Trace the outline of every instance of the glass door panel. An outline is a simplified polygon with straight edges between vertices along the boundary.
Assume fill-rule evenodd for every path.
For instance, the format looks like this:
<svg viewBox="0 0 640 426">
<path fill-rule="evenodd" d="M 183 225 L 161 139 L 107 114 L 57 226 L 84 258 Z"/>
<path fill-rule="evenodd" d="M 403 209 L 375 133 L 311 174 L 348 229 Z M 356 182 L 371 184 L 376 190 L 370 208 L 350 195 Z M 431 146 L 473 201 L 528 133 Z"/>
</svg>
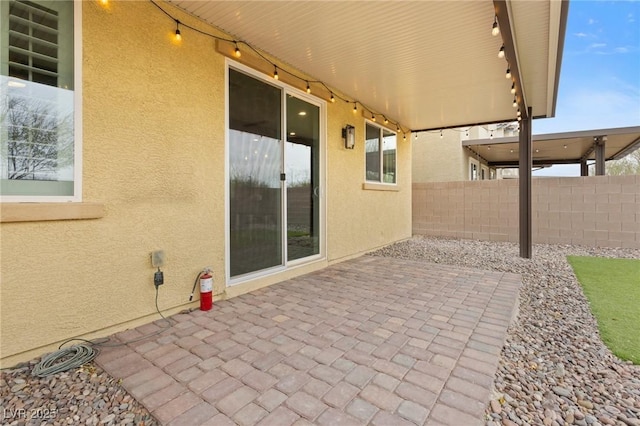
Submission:
<svg viewBox="0 0 640 426">
<path fill-rule="evenodd" d="M 319 160 L 320 134 L 320 110 L 318 106 L 311 104 L 289 94 L 286 107 L 287 127 L 284 158 L 285 162 L 287 205 L 287 233 L 286 237 L 287 251 L 287 261 L 299 259 L 319 254 L 320 245 L 319 206 L 320 164 Z"/>
<path fill-rule="evenodd" d="M 282 183 L 280 179 L 282 168 L 281 106 L 282 90 L 237 71 L 229 69 L 229 196 L 230 276 L 234 277 L 283 264 L 282 236 L 283 230 L 282 215 Z"/>
</svg>

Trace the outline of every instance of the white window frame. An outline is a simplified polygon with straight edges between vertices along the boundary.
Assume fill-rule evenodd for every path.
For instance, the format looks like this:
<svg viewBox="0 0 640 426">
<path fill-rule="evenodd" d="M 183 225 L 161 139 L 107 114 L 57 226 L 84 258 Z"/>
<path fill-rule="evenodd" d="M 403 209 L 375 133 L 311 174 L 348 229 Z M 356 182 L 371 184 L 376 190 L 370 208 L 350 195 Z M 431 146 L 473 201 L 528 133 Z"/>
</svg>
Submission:
<svg viewBox="0 0 640 426">
<path fill-rule="evenodd" d="M 364 139 L 365 143 L 364 154 L 364 179 L 366 184 L 370 184 L 392 186 L 398 186 L 398 136 L 397 132 L 370 120 L 365 119 L 364 132 Z M 367 178 L 367 168 L 366 135 L 367 125 L 378 128 L 379 132 L 379 162 L 380 168 L 379 172 L 380 180 L 371 180 Z M 395 182 L 384 182 L 383 178 L 384 172 L 384 155 L 383 144 L 384 146 L 383 133 L 384 130 L 394 134 L 396 138 L 395 156 L 394 160 L 395 164 L 394 170 L 395 176 Z"/>
<path fill-rule="evenodd" d="M 74 11 L 73 12 L 74 38 L 73 42 L 74 68 L 74 170 L 73 174 L 74 178 L 74 192 L 72 196 L 52 196 L 40 195 L 36 196 L 14 195 L 0 195 L 0 202 L 82 202 L 82 177 L 83 173 L 82 162 L 82 145 L 83 138 L 82 131 L 83 127 L 82 118 L 82 4 L 82 0 L 73 0 Z M 36 3 L 44 3 L 46 7 L 46 2 L 35 0 L 30 0 Z M 3 39 L 2 49 L 8 47 Z"/>
<path fill-rule="evenodd" d="M 468 180 L 473 181 L 481 180 L 480 179 L 480 165 L 479 161 L 478 161 L 473 158 L 469 158 L 469 164 L 467 169 L 468 171 L 469 176 Z M 476 168 L 476 176 L 474 180 L 472 169 L 473 166 L 477 167 Z"/>
</svg>

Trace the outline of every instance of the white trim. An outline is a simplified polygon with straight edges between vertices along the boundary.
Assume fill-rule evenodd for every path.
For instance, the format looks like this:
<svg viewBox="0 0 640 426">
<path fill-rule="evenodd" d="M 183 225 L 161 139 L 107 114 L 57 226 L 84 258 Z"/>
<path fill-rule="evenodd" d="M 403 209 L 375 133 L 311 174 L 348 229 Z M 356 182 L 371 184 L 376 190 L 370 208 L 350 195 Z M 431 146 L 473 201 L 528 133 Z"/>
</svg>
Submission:
<svg viewBox="0 0 640 426">
<path fill-rule="evenodd" d="M 83 127 L 82 116 L 82 66 L 83 62 L 82 49 L 82 0 L 73 0 L 74 11 L 73 24 L 74 38 L 73 42 L 74 56 L 74 62 L 73 66 L 74 74 L 74 196 L 44 196 L 0 195 L 0 203 L 9 202 L 82 202 L 82 183 L 83 169 L 82 165 L 83 161 L 82 155 L 83 137 L 82 131 Z"/>
<path fill-rule="evenodd" d="M 262 73 L 235 61 L 229 58 L 225 58 L 225 180 L 225 285 L 229 287 L 249 282 L 258 279 L 279 274 L 297 268 L 326 260 L 326 201 L 324 196 L 326 183 L 326 170 L 327 144 L 326 138 L 327 112 L 327 102 L 283 82 L 275 80 Z M 282 260 L 284 264 L 234 277 L 230 277 L 230 252 L 229 171 L 229 69 L 238 70 L 263 82 L 282 89 L 281 108 L 286 105 L 286 97 L 290 94 L 319 108 L 319 130 L 320 146 L 318 151 L 320 156 L 319 163 L 319 197 L 320 202 L 319 211 L 319 253 L 308 257 L 288 261 L 286 249 L 286 185 L 281 185 L 282 194 L 281 201 L 283 227 L 282 228 Z M 283 144 L 286 140 L 286 110 L 282 115 L 282 127 L 281 136 Z M 284 165 L 284 149 L 282 149 L 281 164 Z"/>
</svg>

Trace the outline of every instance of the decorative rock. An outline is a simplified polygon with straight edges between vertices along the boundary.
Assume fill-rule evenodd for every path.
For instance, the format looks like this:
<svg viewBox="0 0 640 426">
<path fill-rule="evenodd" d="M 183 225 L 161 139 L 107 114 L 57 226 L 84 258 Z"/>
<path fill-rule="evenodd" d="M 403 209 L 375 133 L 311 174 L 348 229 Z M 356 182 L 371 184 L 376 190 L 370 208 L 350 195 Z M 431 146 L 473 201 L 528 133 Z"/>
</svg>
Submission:
<svg viewBox="0 0 640 426">
<path fill-rule="evenodd" d="M 502 412 L 502 408 L 500 402 L 496 400 L 491 400 L 490 403 L 491 409 L 493 413 L 499 414 Z"/>
<path fill-rule="evenodd" d="M 577 404 L 585 408 L 589 409 L 593 409 L 593 405 L 591 402 L 584 400 L 579 399 L 577 402 Z"/>
<path fill-rule="evenodd" d="M 571 395 L 571 391 L 565 388 L 558 386 L 556 386 L 552 388 L 554 392 L 555 393 L 560 396 L 563 396 L 569 398 Z"/>
</svg>

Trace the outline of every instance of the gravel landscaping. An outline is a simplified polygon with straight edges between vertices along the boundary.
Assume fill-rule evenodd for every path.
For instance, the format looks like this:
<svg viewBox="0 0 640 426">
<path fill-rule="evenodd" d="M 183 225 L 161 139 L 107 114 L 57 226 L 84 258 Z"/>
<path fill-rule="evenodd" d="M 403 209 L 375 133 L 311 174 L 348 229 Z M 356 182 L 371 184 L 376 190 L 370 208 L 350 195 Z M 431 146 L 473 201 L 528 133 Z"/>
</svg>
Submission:
<svg viewBox="0 0 640 426">
<path fill-rule="evenodd" d="M 640 258 L 640 250 L 593 248 L 562 245 L 535 245 L 533 260 L 519 258 L 518 244 L 416 237 L 379 250 L 371 254 L 521 274 L 523 278 L 517 319 L 510 328 L 495 380 L 494 395 L 486 410 L 486 426 L 508 425 L 605 425 L 640 426 L 640 367 L 618 359 L 601 343 L 596 324 L 582 291 L 566 259 L 566 255 L 578 255 L 629 258 Z M 96 424 L 152 425 L 157 423 L 142 406 L 130 397 L 118 382 L 91 363 L 81 368 L 39 379 L 29 374 L 38 359 L 1 372 L 0 384 L 0 408 L 3 412 L 1 424 L 13 425 L 36 424 Z"/>
<path fill-rule="evenodd" d="M 578 247 L 567 245 L 534 245 L 533 260 L 520 259 L 518 244 L 478 241 L 415 237 L 410 240 L 381 249 L 371 254 L 522 274 L 523 279 L 517 320 L 510 328 L 496 377 L 494 397 L 486 409 L 486 426 L 503 425 L 605 425 L 640 426 L 640 366 L 619 360 L 604 345 L 600 339 L 596 323 L 583 292 L 566 259 L 566 255 L 574 255 L 628 258 L 640 258 L 640 250 Z"/>
</svg>

